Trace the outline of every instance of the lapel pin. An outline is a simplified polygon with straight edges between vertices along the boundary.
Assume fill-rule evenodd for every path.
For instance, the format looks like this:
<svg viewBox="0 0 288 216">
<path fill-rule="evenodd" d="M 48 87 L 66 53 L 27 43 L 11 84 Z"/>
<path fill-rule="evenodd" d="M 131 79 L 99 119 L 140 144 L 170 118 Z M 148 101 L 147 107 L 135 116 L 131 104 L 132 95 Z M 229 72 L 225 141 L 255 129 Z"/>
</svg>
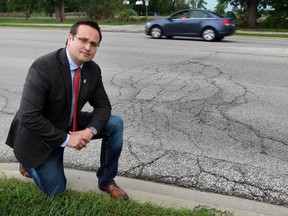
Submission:
<svg viewBox="0 0 288 216">
<path fill-rule="evenodd" d="M 83 83 L 86 84 L 87 80 L 85 79 L 84 78 Z"/>
</svg>

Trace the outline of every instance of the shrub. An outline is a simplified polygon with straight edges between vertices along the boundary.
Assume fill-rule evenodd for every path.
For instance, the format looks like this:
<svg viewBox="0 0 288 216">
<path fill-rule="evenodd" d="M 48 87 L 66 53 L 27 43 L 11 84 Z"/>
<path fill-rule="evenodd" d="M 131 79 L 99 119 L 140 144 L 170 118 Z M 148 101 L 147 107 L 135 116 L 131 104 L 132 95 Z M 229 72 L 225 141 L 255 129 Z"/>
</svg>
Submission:
<svg viewBox="0 0 288 216">
<path fill-rule="evenodd" d="M 117 13 L 116 17 L 118 21 L 123 22 L 127 22 L 131 21 L 132 10 L 128 8 L 126 8 Z M 134 16 L 138 16 L 137 12 L 133 10 L 133 14 Z"/>
<path fill-rule="evenodd" d="M 288 17 L 283 16 L 279 16 L 271 15 L 261 22 L 260 22 L 258 26 L 262 28 L 276 28 L 283 29 L 288 28 Z"/>
</svg>

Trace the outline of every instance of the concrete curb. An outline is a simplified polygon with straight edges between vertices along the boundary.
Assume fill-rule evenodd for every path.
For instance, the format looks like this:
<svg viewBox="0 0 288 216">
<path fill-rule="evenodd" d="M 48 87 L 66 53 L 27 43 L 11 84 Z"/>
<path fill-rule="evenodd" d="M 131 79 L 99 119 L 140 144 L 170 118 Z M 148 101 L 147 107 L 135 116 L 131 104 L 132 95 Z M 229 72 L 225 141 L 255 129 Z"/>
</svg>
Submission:
<svg viewBox="0 0 288 216">
<path fill-rule="evenodd" d="M 234 197 L 211 193 L 198 191 L 174 186 L 156 183 L 147 181 L 132 179 L 124 177 L 117 177 L 116 182 L 127 191 L 131 199 L 141 203 L 149 202 L 163 207 L 184 208 L 192 209 L 199 205 L 203 205 L 214 208 L 219 210 L 232 212 L 234 216 L 258 216 L 262 215 L 277 216 L 288 216 L 288 208 L 244 199 Z M 70 169 L 65 167 L 65 173 L 68 181 L 67 188 L 72 190 L 81 191 L 87 191 L 91 190 L 102 193 L 98 188 L 95 172 Z M 25 181 L 33 182 L 32 180 L 21 176 L 18 170 L 18 163 L 0 163 L 0 177 L 15 178 Z"/>
</svg>

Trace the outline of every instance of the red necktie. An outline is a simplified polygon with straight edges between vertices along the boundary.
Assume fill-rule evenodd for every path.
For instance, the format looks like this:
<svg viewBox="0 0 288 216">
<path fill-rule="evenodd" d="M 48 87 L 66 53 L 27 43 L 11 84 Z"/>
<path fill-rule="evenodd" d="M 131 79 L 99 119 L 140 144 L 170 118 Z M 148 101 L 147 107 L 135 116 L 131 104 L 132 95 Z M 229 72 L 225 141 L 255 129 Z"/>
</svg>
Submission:
<svg viewBox="0 0 288 216">
<path fill-rule="evenodd" d="M 79 92 L 80 80 L 80 68 L 79 66 L 76 70 L 73 81 L 74 89 L 74 104 L 73 121 L 73 126 L 72 131 L 77 131 L 77 121 L 78 105 Z"/>
</svg>

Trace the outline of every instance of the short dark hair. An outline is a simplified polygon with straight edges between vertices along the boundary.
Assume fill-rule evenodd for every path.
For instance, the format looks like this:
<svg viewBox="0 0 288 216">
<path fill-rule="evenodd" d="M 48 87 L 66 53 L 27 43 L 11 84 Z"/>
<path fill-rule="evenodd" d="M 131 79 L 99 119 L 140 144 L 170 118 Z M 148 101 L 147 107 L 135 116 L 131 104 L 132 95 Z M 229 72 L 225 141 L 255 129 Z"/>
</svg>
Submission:
<svg viewBox="0 0 288 216">
<path fill-rule="evenodd" d="M 97 22 L 89 20 L 78 20 L 77 22 L 73 24 L 70 30 L 70 34 L 75 35 L 77 34 L 78 28 L 81 25 L 87 25 L 93 28 L 98 31 L 100 38 L 99 43 L 99 45 L 102 39 L 102 35 L 101 30 Z"/>
</svg>

